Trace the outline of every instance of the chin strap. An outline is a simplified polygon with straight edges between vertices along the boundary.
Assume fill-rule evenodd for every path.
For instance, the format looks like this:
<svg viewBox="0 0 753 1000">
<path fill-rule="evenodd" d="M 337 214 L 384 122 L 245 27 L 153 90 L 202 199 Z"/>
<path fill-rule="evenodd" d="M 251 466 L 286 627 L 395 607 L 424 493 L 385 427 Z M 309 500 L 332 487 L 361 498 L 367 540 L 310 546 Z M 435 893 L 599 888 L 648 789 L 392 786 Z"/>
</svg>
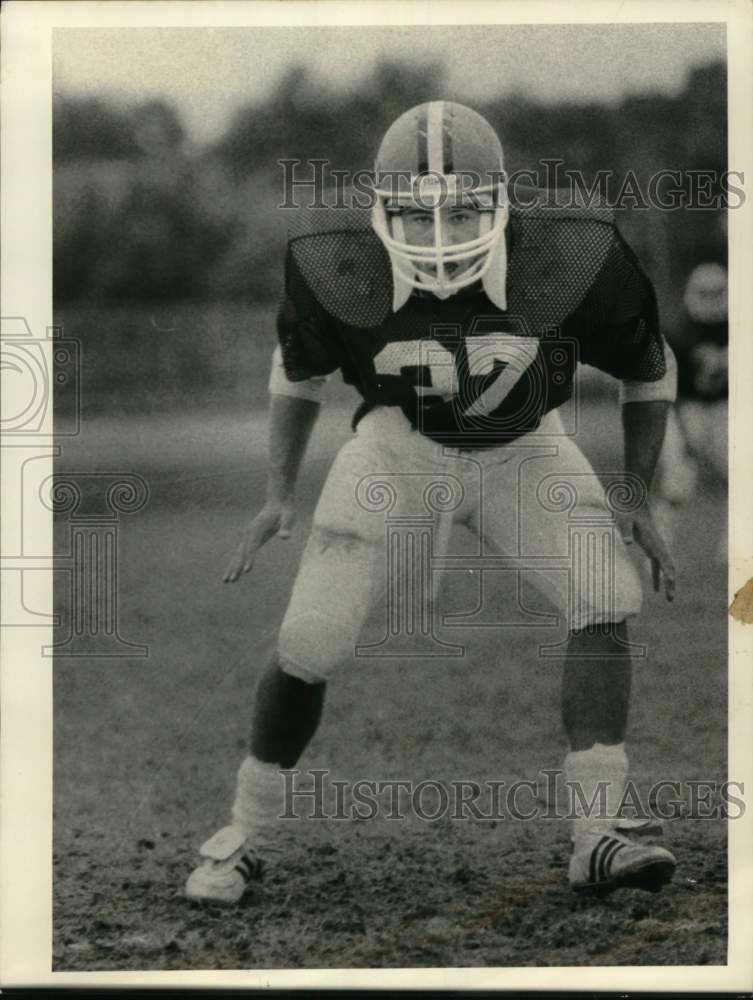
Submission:
<svg viewBox="0 0 753 1000">
<path fill-rule="evenodd" d="M 507 249 L 505 235 L 505 228 L 501 236 L 492 250 L 490 264 L 482 280 L 484 289 L 490 301 L 502 311 L 507 311 L 506 283 L 507 279 Z M 504 211 L 502 208 L 497 211 Z"/>
<path fill-rule="evenodd" d="M 393 312 L 397 312 L 406 303 L 414 288 L 402 271 L 399 258 L 390 252 L 390 259 L 393 283 Z M 399 215 L 395 215 L 391 222 L 393 233 L 400 241 L 405 242 L 405 233 L 402 219 Z"/>
</svg>

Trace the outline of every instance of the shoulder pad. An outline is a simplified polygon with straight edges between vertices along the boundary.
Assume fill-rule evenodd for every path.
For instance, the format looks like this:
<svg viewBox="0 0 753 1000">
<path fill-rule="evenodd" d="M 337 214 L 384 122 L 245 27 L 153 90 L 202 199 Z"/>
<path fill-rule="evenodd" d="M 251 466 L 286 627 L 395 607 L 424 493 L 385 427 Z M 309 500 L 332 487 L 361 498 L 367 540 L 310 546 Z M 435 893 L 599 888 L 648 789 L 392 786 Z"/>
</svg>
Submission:
<svg viewBox="0 0 753 1000">
<path fill-rule="evenodd" d="M 523 201 L 532 207 L 521 207 L 511 204 L 510 215 L 514 244 L 508 271 L 508 311 L 522 317 L 532 335 L 560 326 L 567 317 L 584 299 L 609 261 L 622 253 L 612 213 L 609 208 L 577 206 L 569 196 L 564 204 L 551 196 L 551 192 L 530 190 Z M 539 203 L 533 204 L 535 194 L 542 196 Z"/>
<path fill-rule="evenodd" d="M 288 246 L 303 279 L 316 300 L 330 315 L 349 325 L 365 328 L 378 326 L 390 312 L 392 301 L 392 272 L 387 252 L 372 227 L 370 209 L 342 207 L 296 209 L 288 212 Z"/>
</svg>

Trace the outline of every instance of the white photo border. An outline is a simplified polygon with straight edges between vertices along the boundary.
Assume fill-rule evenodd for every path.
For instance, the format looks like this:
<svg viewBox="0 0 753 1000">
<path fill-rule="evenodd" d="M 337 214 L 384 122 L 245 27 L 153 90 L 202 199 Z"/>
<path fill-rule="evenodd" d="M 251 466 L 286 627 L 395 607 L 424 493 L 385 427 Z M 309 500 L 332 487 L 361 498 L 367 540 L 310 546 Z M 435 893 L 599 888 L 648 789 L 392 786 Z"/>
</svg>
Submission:
<svg viewBox="0 0 753 1000">
<path fill-rule="evenodd" d="M 340 2 L 336 0 L 232 2 L 27 2 L 10 0 L 3 8 L 2 167 L 2 317 L 24 317 L 41 350 L 49 354 L 52 311 L 52 33 L 55 27 L 218 27 L 222 26 L 542 23 L 723 22 L 728 26 L 729 116 L 729 168 L 745 172 L 746 204 L 729 214 L 731 339 L 730 531 L 729 600 L 753 575 L 753 443 L 749 428 L 753 427 L 753 210 L 750 181 L 753 176 L 753 9 L 747 0 L 724 2 L 605 2 L 468 2 Z M 40 650 L 51 642 L 51 628 L 2 628 L 2 818 L 0 828 L 1 943 L 0 966 L 3 986 L 145 986 L 417 988 L 636 990 L 753 990 L 753 912 L 753 809 L 729 825 L 729 954 L 727 967 L 494 968 L 134 972 L 52 972 L 52 665 Z M 753 627 L 729 619 L 729 774 L 753 790 Z M 16 552 L 12 518 L 19 483 L 12 478 L 20 445 L 11 435 L 2 447 L 3 553 Z M 28 587 L 32 605 L 52 607 L 52 570 L 43 558 Z M 51 513 L 39 508 L 30 527 L 35 553 L 52 553 Z M 35 460 L 53 467 L 52 417 L 49 411 L 33 442 Z M 11 393 L 2 403 L 5 412 L 13 412 Z"/>
</svg>

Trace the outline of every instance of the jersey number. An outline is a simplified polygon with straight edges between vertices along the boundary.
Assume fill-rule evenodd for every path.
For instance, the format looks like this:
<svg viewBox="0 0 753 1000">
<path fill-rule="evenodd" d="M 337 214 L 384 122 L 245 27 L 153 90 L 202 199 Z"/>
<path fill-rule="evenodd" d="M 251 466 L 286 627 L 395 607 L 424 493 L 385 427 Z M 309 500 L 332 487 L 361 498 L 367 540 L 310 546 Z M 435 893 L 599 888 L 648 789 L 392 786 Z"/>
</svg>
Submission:
<svg viewBox="0 0 753 1000">
<path fill-rule="evenodd" d="M 467 416 L 487 416 L 500 405 L 537 357 L 538 341 L 500 333 L 465 338 L 469 375 L 486 375 L 494 370 L 495 363 L 501 363 L 505 366 L 496 379 L 463 413 Z M 437 395 L 448 400 L 457 394 L 458 389 L 454 355 L 435 340 L 412 340 L 388 343 L 374 359 L 376 374 L 401 375 L 407 369 L 417 372 L 428 368 L 430 385 L 420 384 L 415 386 L 418 396 Z"/>
</svg>

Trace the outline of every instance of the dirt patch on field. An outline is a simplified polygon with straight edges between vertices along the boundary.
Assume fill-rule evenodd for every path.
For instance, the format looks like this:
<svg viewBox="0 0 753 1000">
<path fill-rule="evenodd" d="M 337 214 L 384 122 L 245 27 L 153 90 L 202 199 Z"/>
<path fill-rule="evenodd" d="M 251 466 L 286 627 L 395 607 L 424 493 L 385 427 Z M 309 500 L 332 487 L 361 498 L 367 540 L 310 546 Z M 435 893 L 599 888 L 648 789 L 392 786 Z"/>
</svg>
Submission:
<svg viewBox="0 0 753 1000">
<path fill-rule="evenodd" d="M 167 836 L 133 845 L 131 854 L 108 860 L 106 845 L 89 835 L 73 836 L 77 847 L 56 858 L 57 929 L 54 954 L 56 969 L 203 969 L 260 968 L 725 964 L 726 876 L 722 830 L 674 832 L 670 842 L 683 863 L 675 883 L 657 895 L 625 890 L 601 900 L 576 897 L 566 884 L 566 844 L 540 830 L 528 837 L 495 828 L 459 836 L 450 829 L 429 828 L 418 835 L 381 835 L 350 828 L 345 835 L 304 846 L 287 845 L 284 857 L 271 867 L 259 889 L 235 910 L 187 903 L 179 894 L 195 846 L 188 837 Z"/>
</svg>

